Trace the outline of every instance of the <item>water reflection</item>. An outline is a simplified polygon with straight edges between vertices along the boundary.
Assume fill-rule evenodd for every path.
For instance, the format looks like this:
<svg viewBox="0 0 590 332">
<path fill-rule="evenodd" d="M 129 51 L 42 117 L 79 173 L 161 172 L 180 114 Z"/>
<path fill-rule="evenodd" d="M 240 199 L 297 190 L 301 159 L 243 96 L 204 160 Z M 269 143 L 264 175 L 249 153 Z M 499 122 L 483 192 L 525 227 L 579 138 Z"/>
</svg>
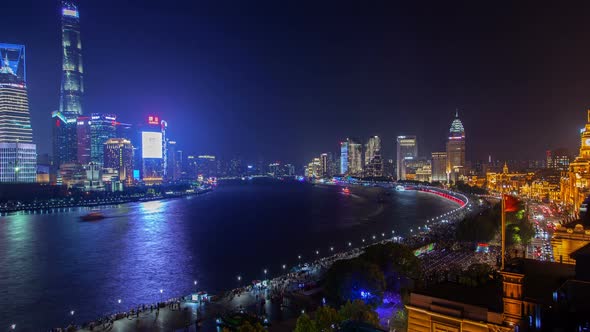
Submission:
<svg viewBox="0 0 590 332">
<path fill-rule="evenodd" d="M 370 241 L 372 234 L 390 233 L 393 227 L 402 235 L 414 226 L 414 222 L 453 208 L 446 201 L 427 195 L 393 194 L 387 204 L 379 203 L 369 188 L 366 195 L 344 197 L 337 189 L 283 183 L 220 186 L 213 194 L 187 199 L 157 201 L 100 207 L 107 218 L 99 222 L 80 222 L 80 217 L 89 209 L 73 209 L 69 212 L 42 214 L 18 214 L 0 218 L 0 326 L 7 326 L 13 322 L 27 330 L 42 330 L 67 324 L 71 319 L 70 310 L 74 310 L 77 323 L 93 319 L 103 314 L 174 296 L 187 294 L 195 289 L 194 281 L 198 280 L 198 288 L 214 292 L 224 288 L 236 286 L 236 276 L 240 275 L 242 284 L 263 277 L 263 268 L 271 275 L 297 263 L 299 254 L 303 260 L 316 256 L 316 249 L 322 254 L 347 249 L 350 245 L 361 245 L 361 237 Z"/>
</svg>

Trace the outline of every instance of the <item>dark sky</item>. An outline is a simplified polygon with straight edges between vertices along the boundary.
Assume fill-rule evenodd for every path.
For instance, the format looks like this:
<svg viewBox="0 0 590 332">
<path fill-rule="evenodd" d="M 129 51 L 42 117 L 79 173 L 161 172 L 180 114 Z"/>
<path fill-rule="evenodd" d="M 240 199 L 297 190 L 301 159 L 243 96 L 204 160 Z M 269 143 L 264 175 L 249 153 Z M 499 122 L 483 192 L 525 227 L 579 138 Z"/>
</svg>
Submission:
<svg viewBox="0 0 590 332">
<path fill-rule="evenodd" d="M 454 112 L 458 107 L 467 132 L 468 159 L 485 159 L 489 153 L 500 159 L 542 159 L 545 149 L 560 147 L 577 148 L 578 131 L 584 124 L 590 101 L 590 32 L 589 7 L 531 2 L 431 1 L 407 2 L 379 1 L 258 1 L 136 0 L 82 0 L 80 5 L 86 85 L 85 112 L 115 112 L 123 122 L 138 123 L 151 112 L 168 120 L 171 137 L 186 151 L 301 163 L 324 151 L 337 151 L 339 141 L 348 136 L 365 137 L 376 134 L 382 136 L 386 156 L 393 156 L 395 135 L 418 134 L 420 154 L 441 150 Z M 59 0 L 21 0 L 1 2 L 0 41 L 27 45 L 28 84 L 34 133 L 41 152 L 50 152 L 50 112 L 58 108 L 61 58 Z"/>
</svg>

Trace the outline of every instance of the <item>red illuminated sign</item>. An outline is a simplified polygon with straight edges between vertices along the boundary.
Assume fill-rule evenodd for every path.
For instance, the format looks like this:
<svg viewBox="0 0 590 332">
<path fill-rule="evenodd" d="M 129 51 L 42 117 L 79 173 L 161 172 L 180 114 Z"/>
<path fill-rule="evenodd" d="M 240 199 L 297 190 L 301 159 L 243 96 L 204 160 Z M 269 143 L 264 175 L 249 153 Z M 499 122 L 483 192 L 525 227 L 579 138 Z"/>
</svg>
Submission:
<svg viewBox="0 0 590 332">
<path fill-rule="evenodd" d="M 160 124 L 159 117 L 157 116 L 149 116 L 148 118 L 148 122 L 149 124 L 153 124 L 155 125 Z"/>
</svg>

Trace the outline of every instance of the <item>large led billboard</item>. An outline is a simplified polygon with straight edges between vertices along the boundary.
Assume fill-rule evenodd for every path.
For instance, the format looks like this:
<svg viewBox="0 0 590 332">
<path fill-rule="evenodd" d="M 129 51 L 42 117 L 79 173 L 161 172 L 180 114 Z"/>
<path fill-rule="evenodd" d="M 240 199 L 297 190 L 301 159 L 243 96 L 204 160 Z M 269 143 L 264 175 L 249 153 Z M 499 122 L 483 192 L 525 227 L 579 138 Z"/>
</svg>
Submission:
<svg viewBox="0 0 590 332">
<path fill-rule="evenodd" d="M 142 132 L 142 158 L 150 158 L 161 159 L 163 158 L 162 139 L 162 132 Z"/>
</svg>

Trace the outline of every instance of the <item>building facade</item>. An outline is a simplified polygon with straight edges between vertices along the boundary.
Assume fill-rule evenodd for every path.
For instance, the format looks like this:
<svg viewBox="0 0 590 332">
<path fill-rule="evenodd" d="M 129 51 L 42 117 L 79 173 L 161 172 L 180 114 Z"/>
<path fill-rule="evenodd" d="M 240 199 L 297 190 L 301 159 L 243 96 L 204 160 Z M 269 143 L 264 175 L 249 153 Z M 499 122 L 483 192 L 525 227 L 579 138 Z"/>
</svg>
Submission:
<svg viewBox="0 0 590 332">
<path fill-rule="evenodd" d="M 564 173 L 560 181 L 561 195 L 561 202 L 567 210 L 574 215 L 578 215 L 580 206 L 590 194 L 590 109 L 587 112 L 587 122 L 580 135 L 581 141 L 579 154 L 571 164 L 570 162 L 568 171 Z"/>
<path fill-rule="evenodd" d="M 105 142 L 112 138 L 115 138 L 117 131 L 116 115 L 110 114 L 104 114 L 94 113 L 89 116 L 81 116 L 77 118 L 77 161 L 82 164 L 86 164 L 93 162 L 103 166 L 104 163 L 104 146 Z"/>
<path fill-rule="evenodd" d="M 465 159 L 465 131 L 462 123 L 458 116 L 458 112 L 456 112 L 455 118 L 452 122 L 449 132 L 449 136 L 446 144 L 447 162 L 447 170 L 450 180 L 454 181 L 458 180 L 460 176 L 465 175 L 465 168 L 466 164 Z"/>
<path fill-rule="evenodd" d="M 133 172 L 134 150 L 130 141 L 122 138 L 109 138 L 103 145 L 104 153 L 104 168 L 112 168 L 118 175 L 119 181 L 123 182 L 128 186 L 133 185 L 134 180 L 133 177 Z"/>
<path fill-rule="evenodd" d="M 163 182 L 166 177 L 167 171 L 167 159 L 166 136 L 167 122 L 163 120 L 158 116 L 150 115 L 147 120 L 147 124 L 141 127 L 139 134 L 140 147 L 141 175 L 142 180 L 147 184 L 159 184 Z"/>
<path fill-rule="evenodd" d="M 83 114 L 82 101 L 84 91 L 83 78 L 82 45 L 81 45 L 79 13 L 77 4 L 72 0 L 62 0 L 61 13 L 62 50 L 62 73 L 59 110 L 52 113 L 53 145 L 54 164 L 58 167 L 65 163 L 74 163 L 78 160 L 77 117 Z"/>
<path fill-rule="evenodd" d="M 26 82 L 25 47 L 21 45 L 9 44 L 0 44 L 0 165 L 0 182 L 19 183 L 31 183 L 36 182 L 36 167 L 37 157 L 36 146 L 33 142 Z"/>
<path fill-rule="evenodd" d="M 340 174 L 345 176 L 348 172 L 348 168 L 349 162 L 348 163 L 349 155 L 349 144 L 348 140 L 340 143 Z"/>
<path fill-rule="evenodd" d="M 365 175 L 371 177 L 383 177 L 383 160 L 381 154 L 381 139 L 377 136 L 372 136 L 368 141 L 365 147 Z"/>
<path fill-rule="evenodd" d="M 396 140 L 396 154 L 397 170 L 396 174 L 397 176 L 397 180 L 406 180 L 406 167 L 408 162 L 411 161 L 416 160 L 418 156 L 418 149 L 417 140 L 416 136 L 398 136 Z"/>
<path fill-rule="evenodd" d="M 447 156 L 446 152 L 432 152 L 431 157 L 432 181 L 435 182 L 448 182 L 447 165 Z"/>
</svg>

